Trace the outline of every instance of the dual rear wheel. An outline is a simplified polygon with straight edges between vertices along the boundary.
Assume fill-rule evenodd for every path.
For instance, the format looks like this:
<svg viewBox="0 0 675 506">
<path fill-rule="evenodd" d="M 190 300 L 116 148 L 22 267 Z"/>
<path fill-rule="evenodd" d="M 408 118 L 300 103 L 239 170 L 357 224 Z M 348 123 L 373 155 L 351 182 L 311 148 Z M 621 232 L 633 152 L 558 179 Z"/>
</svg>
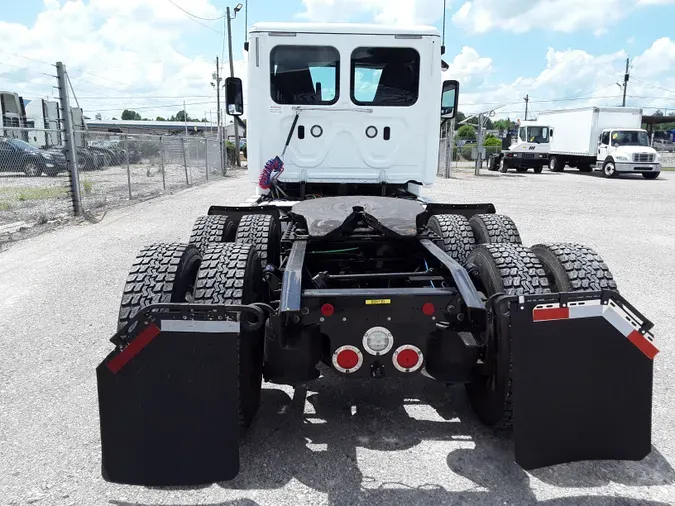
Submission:
<svg viewBox="0 0 675 506">
<path fill-rule="evenodd" d="M 432 217 L 429 221 L 429 228 L 441 237 L 438 245 L 470 271 L 475 287 L 486 299 L 500 293 L 508 295 L 535 295 L 556 292 L 569 292 L 611 290 L 618 291 L 614 278 L 604 261 L 594 250 L 583 245 L 567 243 L 538 244 L 529 248 L 524 246 L 515 223 L 505 215 L 488 214 L 473 216 L 470 220 L 458 215 L 444 215 Z M 487 366 L 487 370 L 480 376 L 465 385 L 470 404 L 479 419 L 487 425 L 499 430 L 509 430 L 512 426 L 512 368 L 510 335 L 501 335 L 499 328 L 487 330 L 485 337 L 487 344 L 482 360 Z"/>
<path fill-rule="evenodd" d="M 118 328 L 123 328 L 145 307 L 154 304 L 181 302 L 200 304 L 244 305 L 259 302 L 268 302 L 268 292 L 263 280 L 262 270 L 268 261 L 274 261 L 278 251 L 272 244 L 278 244 L 276 219 L 267 215 L 244 215 L 241 220 L 239 231 L 227 216 L 208 216 L 197 219 L 188 244 L 156 244 L 148 246 L 139 253 L 130 271 L 124 290 L 118 320 Z M 244 434 L 258 411 L 262 381 L 265 326 L 255 330 L 242 330 L 238 338 L 238 407 L 240 434 Z"/>
</svg>

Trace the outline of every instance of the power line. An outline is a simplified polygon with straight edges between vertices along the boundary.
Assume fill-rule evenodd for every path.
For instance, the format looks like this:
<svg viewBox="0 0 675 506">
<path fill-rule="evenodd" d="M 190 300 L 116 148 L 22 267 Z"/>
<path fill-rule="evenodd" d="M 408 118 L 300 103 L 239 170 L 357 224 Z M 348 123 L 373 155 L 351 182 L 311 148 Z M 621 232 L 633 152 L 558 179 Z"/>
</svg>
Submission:
<svg viewBox="0 0 675 506">
<path fill-rule="evenodd" d="M 169 2 L 189 16 L 193 18 L 194 18 L 206 21 L 218 21 L 224 18 L 226 16 L 224 15 L 217 18 L 205 18 L 197 16 L 189 12 L 172 1 L 172 0 L 168 0 Z"/>
<path fill-rule="evenodd" d="M 133 110 L 160 109 L 166 109 L 176 107 L 180 107 L 182 108 L 184 104 L 182 102 L 177 104 L 160 105 L 150 106 L 135 106 L 127 105 L 122 108 L 124 109 Z M 204 101 L 200 102 L 187 103 L 184 105 L 197 105 L 212 104 L 214 101 Z M 114 109 L 100 110 L 96 110 L 96 112 L 113 112 L 121 110 L 119 107 Z"/>
<path fill-rule="evenodd" d="M 669 92 L 670 93 L 675 93 L 675 90 L 672 90 L 655 85 L 646 82 L 640 79 L 633 76 L 632 78 L 637 81 L 641 83 L 656 89 L 658 89 Z"/>
<path fill-rule="evenodd" d="M 83 96 L 79 98 L 82 100 L 136 100 L 140 99 L 157 100 L 164 100 L 189 98 L 210 98 L 210 95 L 191 95 L 169 96 L 154 96 L 135 95 L 131 96 Z"/>
<path fill-rule="evenodd" d="M 224 33 L 205 24 L 198 20 L 202 18 L 197 18 L 172 2 L 171 3 L 173 4 L 189 16 L 189 20 L 190 19 L 196 23 L 214 32 L 222 35 Z M 218 20 L 222 19 L 223 18 L 218 18 Z"/>
</svg>

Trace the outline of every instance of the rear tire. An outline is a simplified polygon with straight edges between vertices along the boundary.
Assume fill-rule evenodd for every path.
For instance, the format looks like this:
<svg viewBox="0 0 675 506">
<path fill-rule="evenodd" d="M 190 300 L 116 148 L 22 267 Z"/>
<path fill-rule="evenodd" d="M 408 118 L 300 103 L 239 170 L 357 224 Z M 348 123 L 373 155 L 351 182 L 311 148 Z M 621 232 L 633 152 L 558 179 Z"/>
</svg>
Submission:
<svg viewBox="0 0 675 506">
<path fill-rule="evenodd" d="M 476 247 L 467 260 L 477 268 L 476 288 L 488 297 L 500 292 L 510 295 L 545 294 L 550 293 L 549 282 L 542 266 L 536 256 L 529 248 L 514 244 L 487 244 Z M 500 335 L 497 330 L 496 335 L 488 334 L 488 344 L 486 352 L 493 358 L 493 368 L 490 374 L 466 384 L 466 389 L 469 400 L 476 415 L 484 424 L 499 430 L 509 430 L 512 426 L 512 379 L 511 344 L 509 335 Z"/>
<path fill-rule="evenodd" d="M 549 160 L 549 170 L 553 172 L 562 172 L 564 169 L 565 165 L 563 161 L 559 157 L 555 156 L 551 156 Z"/>
<path fill-rule="evenodd" d="M 38 177 L 42 174 L 42 170 L 38 163 L 32 160 L 27 160 L 23 165 L 23 171 L 26 176 L 31 177 Z"/>
<path fill-rule="evenodd" d="M 505 161 L 504 157 L 501 157 L 499 161 L 499 172 L 502 173 L 507 173 L 508 169 L 508 166 Z"/>
<path fill-rule="evenodd" d="M 432 216 L 428 221 L 427 227 L 441 237 L 443 243 L 438 245 L 455 260 L 464 266 L 469 255 L 475 246 L 475 240 L 473 232 L 468 220 L 462 215 L 445 214 Z"/>
<path fill-rule="evenodd" d="M 618 287 L 612 274 L 602 258 L 592 249 L 583 245 L 567 243 L 553 243 L 551 244 L 536 244 L 531 249 L 543 266 L 552 289 L 558 292 L 572 292 L 609 290 L 618 291 Z"/>
<path fill-rule="evenodd" d="M 212 243 L 206 250 L 195 282 L 194 302 L 200 304 L 244 305 L 259 302 L 266 302 L 263 283 L 262 268 L 258 252 L 252 245 L 239 243 Z M 241 330 L 238 339 L 238 407 L 240 435 L 243 435 L 251 424 L 259 408 L 264 354 L 264 343 L 265 325 L 254 331 Z"/>
<path fill-rule="evenodd" d="M 176 303 L 185 302 L 192 298 L 194 283 L 202 258 L 201 254 L 197 248 L 191 245 L 179 244 L 166 244 L 162 243 L 148 246 L 142 249 L 131 268 L 123 293 L 118 320 L 118 330 L 123 327 L 141 310 L 148 305 L 162 303 Z"/>
<path fill-rule="evenodd" d="M 507 215 L 493 214 L 478 214 L 473 216 L 469 219 L 469 223 L 472 229 L 477 244 L 506 243 L 523 244 L 518 230 L 514 222 Z"/>
<path fill-rule="evenodd" d="M 648 180 L 654 180 L 658 178 L 660 174 L 660 172 L 643 172 L 642 174 L 643 178 L 647 179 Z"/>
<path fill-rule="evenodd" d="M 206 215 L 198 218 L 194 223 L 189 241 L 189 244 L 195 245 L 203 253 L 208 246 L 213 243 L 232 242 L 236 234 L 236 225 L 228 216 L 218 215 Z"/>
<path fill-rule="evenodd" d="M 280 244 L 279 229 L 277 221 L 272 215 L 260 214 L 249 214 L 242 216 L 237 229 L 235 241 L 241 243 L 252 244 L 258 252 L 263 268 L 268 264 L 272 264 L 278 266 L 280 262 Z"/>
</svg>

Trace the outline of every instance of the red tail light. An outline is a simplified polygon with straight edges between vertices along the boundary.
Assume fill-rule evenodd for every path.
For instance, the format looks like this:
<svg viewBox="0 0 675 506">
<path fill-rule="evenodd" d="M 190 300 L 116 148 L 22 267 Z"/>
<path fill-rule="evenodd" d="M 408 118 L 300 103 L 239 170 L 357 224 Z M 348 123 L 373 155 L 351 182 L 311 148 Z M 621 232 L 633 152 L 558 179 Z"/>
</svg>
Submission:
<svg viewBox="0 0 675 506">
<path fill-rule="evenodd" d="M 363 362 L 363 356 L 361 351 L 357 347 L 347 345 L 339 348 L 334 352 L 332 359 L 333 364 L 336 370 L 345 373 L 349 373 L 354 372 L 360 368 Z"/>
<path fill-rule="evenodd" d="M 402 345 L 394 353 L 392 358 L 394 366 L 401 372 L 413 372 L 419 369 L 423 362 L 423 355 L 420 349 L 412 345 Z"/>
</svg>

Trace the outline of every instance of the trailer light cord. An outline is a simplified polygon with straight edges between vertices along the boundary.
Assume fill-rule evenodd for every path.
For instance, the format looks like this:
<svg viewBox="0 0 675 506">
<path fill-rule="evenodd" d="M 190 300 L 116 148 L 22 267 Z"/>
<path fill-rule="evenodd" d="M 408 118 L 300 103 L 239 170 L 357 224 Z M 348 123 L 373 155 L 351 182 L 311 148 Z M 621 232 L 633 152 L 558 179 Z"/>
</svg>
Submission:
<svg viewBox="0 0 675 506">
<path fill-rule="evenodd" d="M 429 267 L 426 258 L 423 258 L 426 270 L 427 271 L 429 271 Z M 432 288 L 435 288 L 434 282 L 432 281 L 430 281 Z"/>
</svg>

